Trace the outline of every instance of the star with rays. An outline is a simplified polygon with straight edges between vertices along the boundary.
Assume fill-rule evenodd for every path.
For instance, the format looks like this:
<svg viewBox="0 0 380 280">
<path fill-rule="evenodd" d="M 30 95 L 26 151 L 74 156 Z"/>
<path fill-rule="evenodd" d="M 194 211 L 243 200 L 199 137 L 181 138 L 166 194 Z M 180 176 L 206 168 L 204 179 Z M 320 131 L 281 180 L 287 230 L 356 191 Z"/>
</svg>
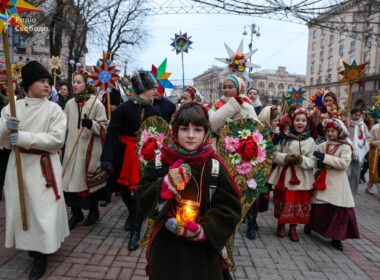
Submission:
<svg viewBox="0 0 380 280">
<path fill-rule="evenodd" d="M 162 94 L 165 92 L 165 88 L 169 88 L 173 89 L 176 87 L 167 79 L 170 77 L 171 73 L 166 72 L 167 58 L 165 58 L 165 59 L 160 65 L 158 68 L 154 65 L 152 65 L 152 71 L 151 71 L 158 85 L 158 90 L 157 88 L 158 93 Z"/>
</svg>

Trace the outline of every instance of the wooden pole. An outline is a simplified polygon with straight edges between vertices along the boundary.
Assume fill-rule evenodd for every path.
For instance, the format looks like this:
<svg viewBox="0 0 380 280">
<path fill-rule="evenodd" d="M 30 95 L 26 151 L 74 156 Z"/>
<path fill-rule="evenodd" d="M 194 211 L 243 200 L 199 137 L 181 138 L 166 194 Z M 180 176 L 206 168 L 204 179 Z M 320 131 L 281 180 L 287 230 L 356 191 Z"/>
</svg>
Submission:
<svg viewBox="0 0 380 280">
<path fill-rule="evenodd" d="M 56 86 L 56 70 L 54 67 L 53 72 L 53 84 L 55 88 Z"/>
<path fill-rule="evenodd" d="M 106 91 L 107 105 L 107 110 L 109 122 L 111 119 L 111 107 L 110 96 L 110 92 L 108 88 Z"/>
<path fill-rule="evenodd" d="M 351 103 L 352 95 L 352 90 L 353 84 L 351 83 L 349 83 L 349 87 L 347 100 L 346 105 L 346 116 L 348 120 L 350 116 Z"/>
<path fill-rule="evenodd" d="M 3 45 L 6 66 L 7 86 L 9 100 L 10 112 L 12 117 L 16 117 L 16 110 L 11 71 L 11 64 L 9 52 L 9 46 L 8 35 L 5 29 L 2 33 Z M 15 154 L 16 166 L 17 177 L 18 183 L 19 197 L 21 213 L 22 225 L 24 231 L 28 230 L 27 229 L 27 219 L 25 202 L 24 183 L 23 179 L 22 170 L 21 160 L 19 148 L 16 146 L 12 146 Z"/>
</svg>

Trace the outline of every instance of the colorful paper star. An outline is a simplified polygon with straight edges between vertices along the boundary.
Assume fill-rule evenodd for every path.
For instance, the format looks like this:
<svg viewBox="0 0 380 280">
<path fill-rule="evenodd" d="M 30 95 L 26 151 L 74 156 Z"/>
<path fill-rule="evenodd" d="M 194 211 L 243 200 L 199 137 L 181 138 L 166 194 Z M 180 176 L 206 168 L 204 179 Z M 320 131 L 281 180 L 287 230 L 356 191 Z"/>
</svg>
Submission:
<svg viewBox="0 0 380 280">
<path fill-rule="evenodd" d="M 19 14 L 21 13 L 28 12 L 35 12 L 39 11 L 39 9 L 27 3 L 23 0 L 2 0 L 0 4 L 0 16 L 1 14 L 0 23 L 0 31 L 3 31 L 6 27 L 6 23 L 8 23 L 14 26 L 17 26 L 21 28 L 21 30 L 28 32 L 28 31 Z"/>
<path fill-rule="evenodd" d="M 189 37 L 187 37 L 187 33 L 182 34 L 180 30 L 180 32 L 179 34 L 175 34 L 175 38 L 170 40 L 174 40 L 173 41 L 171 44 L 171 45 L 173 48 L 173 50 L 176 50 L 176 54 L 183 52 L 184 52 L 188 53 L 188 49 L 192 47 L 189 46 L 194 42 L 190 41 L 191 36 Z"/>
<path fill-rule="evenodd" d="M 222 73 L 224 73 L 228 72 L 237 73 L 242 73 L 247 79 L 249 78 L 247 73 L 245 72 L 246 68 L 259 68 L 261 67 L 255 64 L 254 64 L 249 61 L 250 57 L 255 53 L 256 53 L 257 49 L 255 49 L 249 52 L 244 54 L 243 51 L 243 40 L 241 40 L 240 44 L 236 52 L 233 52 L 232 50 L 226 43 L 224 44 L 226 48 L 229 57 L 227 58 L 215 58 L 215 59 L 228 65 L 227 69 Z"/>
<path fill-rule="evenodd" d="M 375 105 L 374 103 L 375 106 L 379 104 L 380 104 L 380 90 L 377 90 L 378 95 L 374 96 L 374 97 L 376 100 Z"/>
<path fill-rule="evenodd" d="M 176 87 L 167 79 L 170 77 L 171 73 L 166 72 L 167 59 L 165 57 L 165 59 L 160 65 L 157 69 L 155 65 L 152 65 L 152 73 L 157 82 L 158 86 L 158 93 L 162 94 L 165 92 L 165 88 L 169 88 L 173 89 Z"/>
<path fill-rule="evenodd" d="M 289 101 L 297 104 L 302 105 L 303 100 L 305 100 L 304 93 L 305 95 L 305 91 L 299 86 L 295 86 L 288 90 L 289 97 Z"/>
<path fill-rule="evenodd" d="M 100 87 L 104 90 L 106 90 L 109 88 L 116 88 L 116 81 L 120 78 L 118 74 L 116 72 L 116 66 L 114 65 L 109 66 L 105 61 L 101 61 L 100 66 L 94 66 L 94 69 L 95 73 L 94 73 L 89 77 L 94 80 L 94 87 Z"/>
<path fill-rule="evenodd" d="M 310 96 L 309 106 L 314 107 L 322 108 L 324 104 L 323 103 L 323 97 L 326 92 L 329 92 L 326 90 L 318 89 L 317 93 Z"/>
<path fill-rule="evenodd" d="M 347 83 L 351 85 L 357 83 L 361 86 L 364 82 L 363 83 L 363 78 L 367 76 L 364 70 L 366 63 L 361 64 L 357 65 L 355 60 L 354 60 L 351 65 L 343 61 L 343 65 L 345 69 L 338 73 L 343 76 L 340 81 L 342 83 Z"/>
</svg>

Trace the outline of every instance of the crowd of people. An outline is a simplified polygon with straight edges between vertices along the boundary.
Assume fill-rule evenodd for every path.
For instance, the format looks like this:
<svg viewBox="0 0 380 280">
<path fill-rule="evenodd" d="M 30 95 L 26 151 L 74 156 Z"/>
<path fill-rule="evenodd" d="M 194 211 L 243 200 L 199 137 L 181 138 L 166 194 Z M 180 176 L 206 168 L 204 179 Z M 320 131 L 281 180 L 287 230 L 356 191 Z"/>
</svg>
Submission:
<svg viewBox="0 0 380 280">
<path fill-rule="evenodd" d="M 138 249 L 142 225 L 147 216 L 154 221 L 147 248 L 148 274 L 150 279 L 231 279 L 224 252 L 226 244 L 242 220 L 247 223 L 247 239 L 255 239 L 259 228 L 257 221 L 259 214 L 268 210 L 271 197 L 274 201 L 274 215 L 277 220 L 277 236 L 284 239 L 288 223 L 290 240 L 298 243 L 297 225 L 304 225 L 303 229 L 306 234 L 317 233 L 331 240 L 331 245 L 338 250 L 343 250 L 342 240 L 360 237 L 355 215 L 355 198 L 361 178 L 366 180 L 361 169 L 363 162 L 368 162 L 370 175 L 366 191 L 371 194 L 374 184 L 380 192 L 378 170 L 379 124 L 374 125 L 370 132 L 365 123 L 362 108 L 354 107 L 347 118 L 333 92 L 323 93 L 323 106 L 311 108 L 294 105 L 286 112 L 273 105 L 262 105 L 257 88 L 247 88 L 244 79 L 231 75 L 224 79 L 222 97 L 216 103 L 206 104 L 199 90 L 192 86 L 186 86 L 177 105 L 157 93 L 157 83 L 149 71 L 140 71 L 131 77 L 132 94 L 125 103 L 116 89 L 111 92 L 111 115 L 107 115 L 105 95 L 101 98 L 97 90 L 91 86 L 88 72 L 77 70 L 72 77 L 72 84 L 60 83 L 58 98 L 51 100 L 53 78 L 39 62 L 30 61 L 22 69 L 22 88 L 27 96 L 16 100 L 17 117 L 12 117 L 3 91 L 0 124 L 0 186 L 4 186 L 6 217 L 6 237 L 5 246 L 27 251 L 34 260 L 29 279 L 39 279 L 45 272 L 49 254 L 56 252 L 69 234 L 79 226 L 93 226 L 99 219 L 99 202 L 110 202 L 112 192 L 118 193 L 128 210 L 124 228 L 129 234 L 128 250 L 133 251 Z M 229 120 L 251 119 L 270 130 L 271 139 L 276 148 L 271 172 L 266 181 L 269 191 L 261 194 L 253 203 L 246 216 L 242 218 L 241 190 L 226 164 L 218 155 L 216 143 L 223 128 Z M 136 151 L 141 123 L 151 116 L 159 116 L 172 126 L 172 145 L 162 148 L 159 154 L 143 168 Z M 189 221 L 182 225 L 178 223 L 173 206 L 177 199 L 195 195 L 199 196 L 199 212 L 195 221 Z M 21 154 L 28 226 L 26 231 L 22 229 L 15 154 L 11 146 L 17 146 Z M 82 210 L 88 210 L 87 218 Z"/>
</svg>

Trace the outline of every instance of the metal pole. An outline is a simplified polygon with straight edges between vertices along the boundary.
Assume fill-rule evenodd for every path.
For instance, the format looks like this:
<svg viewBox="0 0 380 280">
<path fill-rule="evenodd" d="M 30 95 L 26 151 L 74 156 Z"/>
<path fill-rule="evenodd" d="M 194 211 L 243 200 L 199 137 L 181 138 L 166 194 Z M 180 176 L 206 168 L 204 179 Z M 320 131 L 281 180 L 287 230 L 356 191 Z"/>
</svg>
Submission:
<svg viewBox="0 0 380 280">
<path fill-rule="evenodd" d="M 185 89 L 185 80 L 184 65 L 184 57 L 183 52 L 181 52 L 182 66 L 182 72 L 183 88 L 183 92 Z"/>
</svg>

